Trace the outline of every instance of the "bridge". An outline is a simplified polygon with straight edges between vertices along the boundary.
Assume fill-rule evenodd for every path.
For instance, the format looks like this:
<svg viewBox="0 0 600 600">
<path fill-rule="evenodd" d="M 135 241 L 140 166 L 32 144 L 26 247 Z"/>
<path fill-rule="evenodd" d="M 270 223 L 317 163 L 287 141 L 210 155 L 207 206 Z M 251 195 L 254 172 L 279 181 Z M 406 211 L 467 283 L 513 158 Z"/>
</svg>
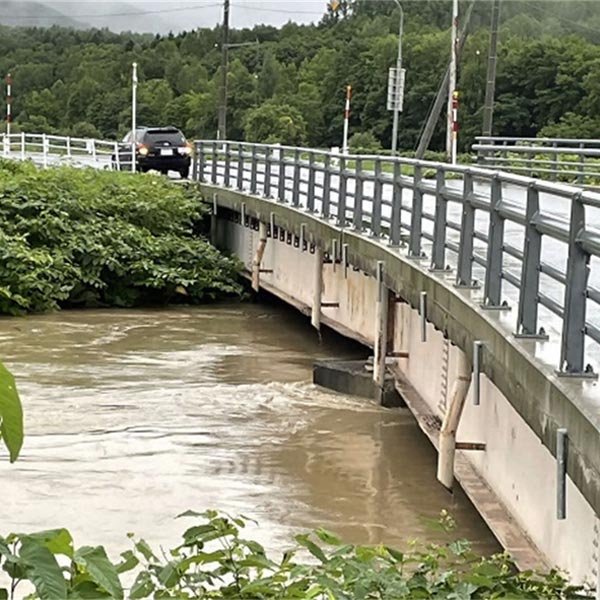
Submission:
<svg viewBox="0 0 600 600">
<path fill-rule="evenodd" d="M 600 364 L 600 229 L 600 194 L 583 188 L 485 168 L 380 156 L 343 155 L 320 150 L 224 141 L 199 141 L 196 146 L 192 177 L 212 207 L 211 235 L 216 244 L 240 256 L 256 290 L 262 288 L 310 316 L 313 327 L 327 326 L 374 349 L 373 381 L 379 391 L 391 375 L 404 402 L 438 450 L 438 479 L 450 489 L 456 477 L 501 543 L 512 553 L 520 567 L 559 565 L 577 580 L 597 581 L 600 552 L 600 396 L 596 382 Z M 114 143 L 18 134 L 4 142 L 3 156 L 20 159 L 31 158 L 43 166 L 68 162 L 108 169 Z"/>
<path fill-rule="evenodd" d="M 401 395 L 439 451 L 438 478 L 450 488 L 453 472 L 503 545 L 526 567 L 543 562 L 565 568 L 578 580 L 597 578 L 600 504 L 600 399 L 596 379 L 600 356 L 599 268 L 600 232 L 593 227 L 600 207 L 600 194 L 575 187 L 482 168 L 378 156 L 345 156 L 318 150 L 234 142 L 198 141 L 193 176 L 213 210 L 213 240 L 242 258 L 255 287 L 267 290 L 310 316 L 316 329 L 323 324 L 374 348 L 374 382 L 381 388 L 386 371 L 392 372 Z"/>
</svg>

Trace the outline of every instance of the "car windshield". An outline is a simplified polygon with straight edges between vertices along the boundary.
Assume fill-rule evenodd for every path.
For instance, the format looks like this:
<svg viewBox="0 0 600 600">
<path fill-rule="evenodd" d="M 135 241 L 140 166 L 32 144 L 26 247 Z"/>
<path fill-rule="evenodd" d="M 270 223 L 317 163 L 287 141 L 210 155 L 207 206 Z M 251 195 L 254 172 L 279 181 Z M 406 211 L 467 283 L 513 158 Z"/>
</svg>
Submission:
<svg viewBox="0 0 600 600">
<path fill-rule="evenodd" d="M 151 144 L 183 145 L 185 143 L 185 139 L 181 132 L 174 130 L 147 130 L 144 137 L 144 142 Z"/>
</svg>

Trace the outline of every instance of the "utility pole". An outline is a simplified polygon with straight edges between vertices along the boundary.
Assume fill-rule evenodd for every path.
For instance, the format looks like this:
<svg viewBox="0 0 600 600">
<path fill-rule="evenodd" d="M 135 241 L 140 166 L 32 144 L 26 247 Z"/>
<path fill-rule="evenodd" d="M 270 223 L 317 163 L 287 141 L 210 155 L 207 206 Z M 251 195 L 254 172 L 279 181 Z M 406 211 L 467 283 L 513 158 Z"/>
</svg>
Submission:
<svg viewBox="0 0 600 600">
<path fill-rule="evenodd" d="M 395 76 L 395 90 L 393 108 L 393 121 L 392 144 L 392 155 L 395 156 L 397 152 L 399 114 L 402 110 L 403 106 L 404 80 L 404 76 L 402 68 L 402 48 L 403 26 L 404 15 L 402 7 L 399 0 L 395 0 L 400 12 L 400 16 L 398 42 L 398 51 Z"/>
<path fill-rule="evenodd" d="M 492 133 L 495 88 L 496 77 L 498 32 L 500 12 L 500 0 L 493 0 L 491 25 L 490 30 L 490 40 L 486 81 L 486 91 L 484 105 L 482 135 L 491 137 Z"/>
<path fill-rule="evenodd" d="M 449 85 L 449 74 L 450 68 L 447 67 L 432 108 L 429 114 L 418 144 L 416 152 L 416 158 L 423 158 L 425 152 L 428 148 L 436 126 L 443 108 L 444 100 L 447 96 Z M 468 32 L 468 26 L 475 2 L 475 0 L 473 0 L 467 9 L 458 40 L 458 56 L 460 57 L 466 41 Z"/>
<path fill-rule="evenodd" d="M 229 45 L 229 22 L 230 0 L 224 0 L 224 13 L 222 31 L 221 66 L 221 77 L 220 96 L 218 114 L 218 129 L 217 136 L 219 140 L 226 140 L 227 135 L 226 131 L 227 111 L 228 55 Z"/>
<path fill-rule="evenodd" d="M 456 113 L 455 109 L 457 100 L 456 88 L 457 80 L 458 50 L 458 0 L 453 0 L 452 9 L 451 50 L 448 97 L 447 120 L 447 133 L 446 148 L 448 160 L 454 165 L 456 161 L 456 141 L 457 136 Z"/>
<path fill-rule="evenodd" d="M 137 86 L 138 82 L 137 71 L 137 64 L 135 61 L 132 65 L 132 129 L 131 152 L 131 168 L 132 172 L 136 173 L 136 163 L 137 141 Z"/>
</svg>

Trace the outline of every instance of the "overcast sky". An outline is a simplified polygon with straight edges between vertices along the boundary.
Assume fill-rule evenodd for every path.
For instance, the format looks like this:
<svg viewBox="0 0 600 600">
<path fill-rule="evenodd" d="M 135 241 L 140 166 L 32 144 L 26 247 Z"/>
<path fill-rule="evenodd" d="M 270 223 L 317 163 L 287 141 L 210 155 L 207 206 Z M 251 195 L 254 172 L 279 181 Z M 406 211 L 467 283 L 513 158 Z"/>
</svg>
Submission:
<svg viewBox="0 0 600 600">
<path fill-rule="evenodd" d="M 156 25 L 156 29 L 164 31 L 165 27 L 177 31 L 203 26 L 212 26 L 222 20 L 222 0 L 170 0 L 127 0 L 123 2 L 96 0 L 79 0 L 72 2 L 61 0 L 40 0 L 73 18 L 99 27 L 122 28 L 125 22 L 130 29 L 139 29 L 134 19 L 127 16 L 133 5 L 145 13 L 139 20 L 144 30 L 148 30 L 148 24 Z M 231 26 L 236 28 L 247 27 L 262 23 L 278 26 L 291 20 L 300 23 L 307 23 L 319 21 L 326 9 L 326 0 L 231 0 L 230 19 Z"/>
</svg>

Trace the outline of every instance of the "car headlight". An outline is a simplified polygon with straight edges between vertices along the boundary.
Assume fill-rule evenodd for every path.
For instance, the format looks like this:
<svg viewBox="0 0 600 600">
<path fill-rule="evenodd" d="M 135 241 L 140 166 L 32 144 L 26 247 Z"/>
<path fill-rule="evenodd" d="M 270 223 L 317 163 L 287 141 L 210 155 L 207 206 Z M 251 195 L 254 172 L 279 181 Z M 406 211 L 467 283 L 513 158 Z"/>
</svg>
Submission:
<svg viewBox="0 0 600 600">
<path fill-rule="evenodd" d="M 142 146 L 138 148 L 138 153 L 142 156 L 147 156 L 149 151 L 147 147 L 143 146 Z"/>
</svg>

